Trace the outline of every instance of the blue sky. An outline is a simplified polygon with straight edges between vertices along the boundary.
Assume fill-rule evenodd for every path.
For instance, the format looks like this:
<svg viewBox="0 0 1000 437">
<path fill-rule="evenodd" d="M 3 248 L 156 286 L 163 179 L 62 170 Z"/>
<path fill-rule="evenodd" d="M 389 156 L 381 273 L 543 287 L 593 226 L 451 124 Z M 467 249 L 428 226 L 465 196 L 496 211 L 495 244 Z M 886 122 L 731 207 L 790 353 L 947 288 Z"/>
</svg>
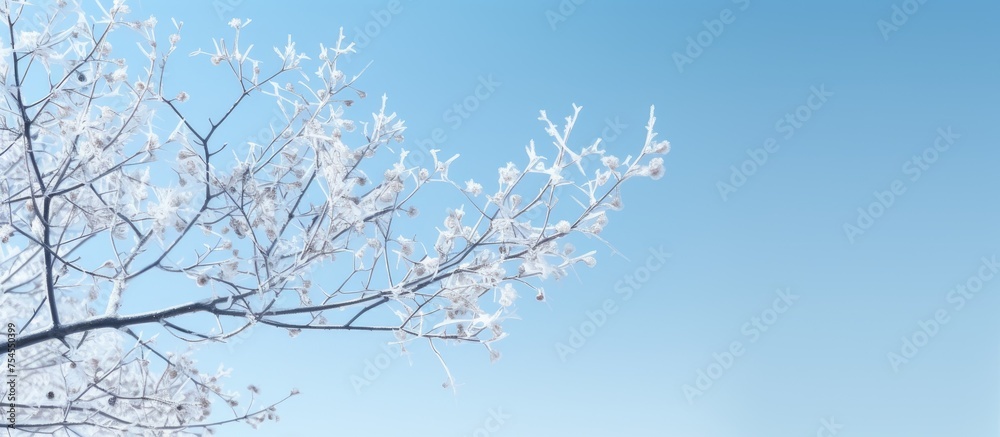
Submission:
<svg viewBox="0 0 1000 437">
<path fill-rule="evenodd" d="M 166 32 L 170 17 L 185 21 L 181 53 L 212 47 L 210 38 L 230 35 L 229 18 L 253 18 L 244 34 L 261 48 L 283 44 L 289 32 L 307 52 L 336 41 L 338 27 L 364 45 L 343 69 L 352 74 L 372 62 L 359 84 L 370 96 L 389 95 L 389 107 L 408 122 L 406 148 L 420 142 L 462 156 L 454 170 L 463 180 L 521 158 L 528 139 L 544 140 L 538 109 L 561 119 L 575 103 L 584 107 L 576 134 L 580 145 L 604 134 L 608 149 L 620 155 L 639 150 L 650 105 L 657 105 L 658 129 L 672 144 L 663 180 L 637 180 L 625 189 L 625 210 L 613 215 L 605 236 L 625 257 L 584 239 L 600 253 L 598 266 L 547 286 L 547 302 L 522 299 L 495 364 L 481 348 L 447 347 L 441 349 L 460 384 L 456 392 L 440 388 L 445 374 L 428 348 L 415 348 L 409 357 L 395 357 L 381 349 L 392 338 L 376 334 L 305 334 L 291 341 L 285 333 L 259 329 L 233 345 L 202 350 L 198 356 L 207 369 L 221 362 L 234 368 L 232 387 L 259 384 L 266 400 L 297 386 L 304 393 L 281 406 L 282 420 L 253 434 L 243 425 L 220 428 L 218 435 L 466 436 L 567 435 L 697 436 L 894 435 L 994 436 L 1000 431 L 1000 308 L 992 258 L 1000 255 L 1000 210 L 996 202 L 1000 100 L 997 16 L 1000 3 L 927 1 L 762 2 L 758 1 L 615 2 L 592 0 L 497 2 L 329 1 L 300 6 L 248 0 L 155 3 L 147 0 L 132 3 L 136 16 L 157 15 Z M 207 59 L 179 59 L 169 79 L 186 86 L 196 104 L 213 114 L 213 82 L 191 72 Z M 235 143 L 271 118 L 266 109 L 244 115 L 231 134 Z M 456 119 L 454 108 L 486 81 L 495 85 L 474 111 Z M 447 204 L 430 200 L 417 224 L 432 230 Z M 359 393 L 352 384 L 369 362 L 384 367 Z M 574 341 L 575 353 L 559 353 L 558 345 Z M 573 340 L 574 330 L 589 334 Z"/>
</svg>

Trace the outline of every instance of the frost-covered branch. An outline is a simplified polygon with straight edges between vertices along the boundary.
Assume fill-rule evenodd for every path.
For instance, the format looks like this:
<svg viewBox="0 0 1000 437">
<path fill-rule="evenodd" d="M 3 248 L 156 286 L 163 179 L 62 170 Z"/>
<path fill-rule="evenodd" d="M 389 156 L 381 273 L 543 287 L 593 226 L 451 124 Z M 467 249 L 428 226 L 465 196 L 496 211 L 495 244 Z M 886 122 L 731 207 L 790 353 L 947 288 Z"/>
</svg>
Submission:
<svg viewBox="0 0 1000 437">
<path fill-rule="evenodd" d="M 197 97 L 186 92 L 184 78 L 167 77 L 171 58 L 180 47 L 182 23 L 173 22 L 168 37 L 157 36 L 157 19 L 130 20 L 127 6 L 118 0 L 93 15 L 75 2 L 62 1 L 43 7 L 0 0 L 9 40 L 0 42 L 0 168 L 6 177 L 0 182 L 0 317 L 17 327 L 21 388 L 18 428 L 39 434 L 198 435 L 219 424 L 275 419 L 274 403 L 255 405 L 259 388 L 250 386 L 247 406 L 221 384 L 228 371 L 199 372 L 190 352 L 168 352 L 156 336 L 191 344 L 224 342 L 256 325 L 284 329 L 293 337 L 303 331 L 387 331 L 401 344 L 424 340 L 442 361 L 436 343 L 477 343 L 499 358 L 492 344 L 506 336 L 502 323 L 513 314 L 518 295 L 527 292 L 544 301 L 543 280 L 565 278 L 576 265 L 595 266 L 595 250 L 577 254 L 571 239 L 600 240 L 610 210 L 622 209 L 621 185 L 632 177 L 660 178 L 669 143 L 657 140 L 651 108 L 646 140 L 635 155 L 620 159 L 605 152 L 599 140 L 579 148 L 571 136 L 582 108 L 576 106 L 560 125 L 541 112 L 539 119 L 552 144 L 550 159 L 530 140 L 523 156 L 499 168 L 494 180 L 452 181 L 448 170 L 462 161 L 431 149 L 432 167 L 413 165 L 403 137 L 405 127 L 383 96 L 368 121 L 350 113 L 366 95 L 338 65 L 340 57 L 355 50 L 341 35 L 334 45 L 307 56 L 290 40 L 272 52 L 254 51 L 239 40 L 250 20 L 232 20 L 232 40 L 215 40 L 211 49 L 192 50 L 191 55 L 224 72 L 218 95 Z M 246 117 L 260 101 L 273 102 L 282 118 L 266 141 L 245 141 Z M 416 218 L 420 201 L 454 195 L 454 206 L 443 213 L 430 235 Z M 173 296 L 189 296 L 156 309 L 143 308 L 144 294 L 166 302 Z M 584 161 L 597 157 L 603 165 L 589 174 L 584 171 Z M 112 47 L 111 42 L 128 41 L 128 50 Z"/>
</svg>

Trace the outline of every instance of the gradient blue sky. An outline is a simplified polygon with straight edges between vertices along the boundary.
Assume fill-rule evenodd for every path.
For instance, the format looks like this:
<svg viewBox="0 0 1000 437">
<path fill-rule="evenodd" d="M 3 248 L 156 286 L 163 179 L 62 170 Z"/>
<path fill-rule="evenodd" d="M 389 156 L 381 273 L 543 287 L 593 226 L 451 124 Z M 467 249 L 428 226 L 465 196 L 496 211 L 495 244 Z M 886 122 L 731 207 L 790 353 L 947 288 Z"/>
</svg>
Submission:
<svg viewBox="0 0 1000 437">
<path fill-rule="evenodd" d="M 271 2 L 230 0 L 162 2 L 132 2 L 136 16 L 156 15 L 166 27 L 171 16 L 185 22 L 181 52 L 211 47 L 210 37 L 230 36 L 229 18 L 253 18 L 244 35 L 258 45 L 258 58 L 292 34 L 304 51 L 335 42 L 340 25 L 351 39 L 362 29 L 379 30 L 344 69 L 355 73 L 372 61 L 359 86 L 372 96 L 388 93 L 390 107 L 407 121 L 409 147 L 442 128 L 448 139 L 435 147 L 462 155 L 454 171 L 465 179 L 521 158 L 528 139 L 544 140 L 538 109 L 561 119 L 575 103 L 584 107 L 576 137 L 581 147 L 614 120 L 625 126 L 607 147 L 621 156 L 640 148 L 649 105 L 656 104 L 661 135 L 673 143 L 662 181 L 638 180 L 625 190 L 625 210 L 613 215 L 605 236 L 628 260 L 599 245 L 599 266 L 548 286 L 548 302 L 518 301 L 519 320 L 506 323 L 511 336 L 499 344 L 504 358 L 492 365 L 482 348 L 448 347 L 441 349 L 460 384 L 456 392 L 440 388 L 445 373 L 426 346 L 390 363 L 359 395 L 350 382 L 391 338 L 375 334 L 305 334 L 291 341 L 285 333 L 259 329 L 236 344 L 202 350 L 199 361 L 208 369 L 221 362 L 234 368 L 233 388 L 257 382 L 266 398 L 281 396 L 294 386 L 304 393 L 281 406 L 282 420 L 253 433 L 244 425 L 219 428 L 219 435 L 458 436 L 574 435 L 579 436 L 815 436 L 832 419 L 842 436 L 996 436 L 1000 430 L 1000 303 L 993 281 L 959 309 L 953 289 L 976 275 L 983 261 L 1000 252 L 1000 209 L 997 204 L 1000 73 L 998 1 L 927 1 L 885 38 L 877 22 L 892 22 L 894 9 L 917 1 L 776 2 L 715 0 L 694 2 L 522 1 L 401 2 L 385 26 L 374 22 L 390 1 Z M 609 300 L 618 308 L 576 353 L 562 359 L 555 349 Z M 905 191 L 853 242 L 843 229 L 896 181 Z M 722 199 L 718 186 L 770 139 L 778 147 L 745 183 Z M 710 387 L 690 402 L 684 391 L 736 341 L 743 351 Z M 215 85 L 184 69 L 195 60 L 182 60 L 168 79 L 186 84 L 194 102 L 210 112 Z M 948 319 L 908 362 L 894 368 L 889 359 L 940 310 Z M 490 76 L 501 85 L 458 127 L 446 112 Z M 933 146 L 941 128 L 961 136 L 913 181 L 911 160 Z M 681 70 L 674 59 L 721 14 L 730 22 Z M 832 92 L 788 138 L 779 120 L 807 105 L 814 86 Z M 642 272 L 651 248 L 672 254 L 628 299 L 619 282 Z M 754 317 L 768 317 L 779 288 L 799 297 L 764 333 L 752 334 Z M 234 143 L 269 121 L 269 113 L 247 114 L 231 135 Z M 431 202 L 420 220 L 432 233 L 446 205 Z M 492 410 L 509 417 L 494 431 L 484 431 Z M 566 15 L 552 26 L 561 4 Z"/>
</svg>

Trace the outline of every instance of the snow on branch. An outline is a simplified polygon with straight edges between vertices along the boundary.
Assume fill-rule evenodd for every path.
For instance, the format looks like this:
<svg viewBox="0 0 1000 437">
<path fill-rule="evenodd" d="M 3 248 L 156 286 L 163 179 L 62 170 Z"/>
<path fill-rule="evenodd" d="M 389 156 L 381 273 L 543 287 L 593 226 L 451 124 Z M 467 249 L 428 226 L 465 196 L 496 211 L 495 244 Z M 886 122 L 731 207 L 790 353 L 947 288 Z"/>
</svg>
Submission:
<svg viewBox="0 0 1000 437">
<path fill-rule="evenodd" d="M 597 238 L 608 222 L 607 211 L 621 209 L 621 185 L 635 176 L 661 178 L 669 142 L 657 141 L 651 107 L 646 139 L 637 155 L 619 159 L 600 148 L 600 141 L 576 149 L 570 137 L 582 108 L 575 105 L 560 127 L 542 111 L 539 118 L 554 148 L 549 158 L 530 140 L 524 158 L 500 166 L 493 180 L 451 181 L 448 170 L 462 162 L 435 149 L 431 168 L 411 165 L 403 136 L 405 124 L 389 107 L 386 96 L 367 122 L 349 115 L 356 100 L 367 97 L 338 66 L 339 57 L 354 51 L 341 34 L 335 44 L 309 57 L 290 40 L 272 52 L 242 46 L 240 38 L 251 20 L 231 20 L 232 39 L 216 39 L 210 49 L 189 52 L 225 77 L 218 96 L 189 95 L 179 71 L 168 77 L 171 56 L 179 46 L 183 24 L 175 21 L 167 38 L 156 35 L 157 19 L 131 20 L 124 2 L 116 0 L 93 17 L 76 2 L 62 0 L 46 7 L 6 0 L 0 6 L 8 37 L 0 38 L 0 171 L 0 319 L 17 327 L 17 358 L 21 364 L 18 427 L 26 432 L 60 435 L 197 435 L 224 423 L 276 420 L 275 405 L 285 399 L 260 404 L 257 386 L 248 387 L 249 401 L 221 385 L 229 370 L 199 371 L 190 351 L 170 351 L 172 343 L 209 344 L 226 341 L 252 327 L 273 327 L 294 336 L 303 331 L 386 331 L 399 342 L 426 341 L 440 359 L 436 343 L 472 343 L 484 346 L 493 360 L 500 357 L 493 344 L 506 336 L 502 324 L 512 316 L 521 293 L 545 300 L 542 280 L 566 277 L 576 265 L 595 266 L 595 252 L 577 253 L 570 240 L 578 236 Z M 242 141 L 232 131 L 246 128 L 246 109 L 260 99 L 272 101 L 282 118 L 267 140 Z M 428 226 L 416 218 L 433 185 L 464 197 Z M 198 296 L 153 309 L 142 308 L 143 294 L 164 292 L 163 283 L 178 296 Z M 115 44 L 132 37 L 140 55 L 126 60 Z M 595 156 L 603 165 L 588 176 L 582 162 Z M 567 188 L 576 209 L 555 206 Z M 197 116 L 191 100 L 213 112 L 207 120 Z"/>
</svg>

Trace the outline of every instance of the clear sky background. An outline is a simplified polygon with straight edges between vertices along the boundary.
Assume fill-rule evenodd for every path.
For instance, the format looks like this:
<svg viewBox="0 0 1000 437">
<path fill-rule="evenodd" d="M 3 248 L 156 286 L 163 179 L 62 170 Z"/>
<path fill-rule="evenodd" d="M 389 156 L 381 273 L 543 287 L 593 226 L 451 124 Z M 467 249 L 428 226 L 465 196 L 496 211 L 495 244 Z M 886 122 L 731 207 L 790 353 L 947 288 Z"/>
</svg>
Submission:
<svg viewBox="0 0 1000 437">
<path fill-rule="evenodd" d="M 605 235 L 625 258 L 598 244 L 599 265 L 547 287 L 547 302 L 521 299 L 496 364 L 481 347 L 446 347 L 441 350 L 460 385 L 455 392 L 440 387 L 446 375 L 431 350 L 416 346 L 409 357 L 391 358 L 382 348 L 392 337 L 379 334 L 304 334 L 292 340 L 283 332 L 258 329 L 232 345 L 202 349 L 198 361 L 209 370 L 221 362 L 235 369 L 230 386 L 261 385 L 264 400 L 281 397 L 294 386 L 304 393 L 279 407 L 282 419 L 254 433 L 244 424 L 219 428 L 221 436 L 488 436 L 563 435 L 586 436 L 812 436 L 826 428 L 844 436 L 996 436 L 1000 431 L 1000 292 L 989 261 L 1000 254 L 1000 209 L 997 205 L 1000 69 L 997 1 L 881 0 L 827 2 L 701 1 L 647 2 L 582 1 L 352 1 L 276 2 L 228 0 L 173 2 L 132 2 L 137 18 L 156 15 L 167 34 L 170 16 L 185 22 L 180 52 L 212 48 L 211 38 L 232 35 L 226 24 L 233 17 L 254 19 L 243 36 L 257 44 L 257 58 L 273 62 L 269 46 L 283 45 L 289 33 L 309 52 L 336 41 L 338 26 L 363 46 L 343 69 L 354 74 L 372 61 L 359 86 L 371 96 L 388 95 L 390 108 L 408 122 L 406 148 L 442 129 L 447 138 L 433 147 L 460 154 L 455 179 L 491 174 L 508 161 L 522 162 L 528 139 L 546 142 L 537 111 L 545 108 L 554 119 L 569 115 L 573 102 L 584 107 L 576 137 L 579 147 L 604 134 L 608 149 L 621 156 L 640 149 L 650 105 L 656 105 L 661 135 L 672 143 L 663 180 L 637 180 L 625 190 L 625 210 L 613 215 Z M 180 59 L 168 79 L 192 94 L 192 103 L 214 115 L 227 102 L 213 78 L 192 73 L 185 65 L 208 64 L 207 58 Z M 459 124 L 448 111 L 489 78 L 500 84 Z M 246 113 L 231 133 L 233 144 L 253 134 L 272 117 L 266 110 Z M 446 205 L 431 198 L 418 222 L 432 239 Z M 367 364 L 384 367 L 358 391 L 351 377 L 364 378 Z M 646 268 L 652 250 L 671 254 L 661 269 Z M 616 308 L 596 330 L 588 323 L 606 304 Z M 557 344 L 575 341 L 575 353 L 558 353 Z M 959 285 L 981 291 L 960 295 Z M 876 215 L 869 224 L 858 208 Z"/>
</svg>

